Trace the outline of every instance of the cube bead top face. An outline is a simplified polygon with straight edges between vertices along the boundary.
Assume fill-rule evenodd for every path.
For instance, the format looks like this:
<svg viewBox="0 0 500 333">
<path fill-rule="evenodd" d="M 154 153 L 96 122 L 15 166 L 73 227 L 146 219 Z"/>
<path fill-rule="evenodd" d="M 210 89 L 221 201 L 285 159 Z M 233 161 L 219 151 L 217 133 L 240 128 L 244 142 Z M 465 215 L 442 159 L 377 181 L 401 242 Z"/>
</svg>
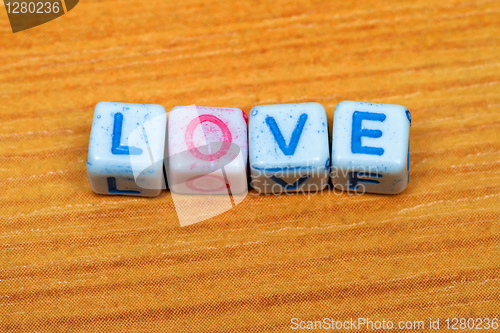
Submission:
<svg viewBox="0 0 500 333">
<path fill-rule="evenodd" d="M 105 194 L 111 194 L 106 183 L 106 178 L 112 178 L 113 184 L 117 183 L 116 194 L 154 196 L 161 191 L 163 174 L 162 169 L 165 142 L 166 126 L 166 109 L 160 105 L 124 103 L 100 102 L 95 108 L 89 144 L 87 163 L 87 171 L 90 183 L 95 192 Z M 119 186 L 133 190 L 119 192 Z M 146 191 L 142 191 L 141 186 L 145 186 Z"/>
<path fill-rule="evenodd" d="M 236 108 L 208 107 L 198 106 L 178 106 L 173 108 L 169 115 L 168 130 L 168 153 L 170 157 L 179 157 L 170 160 L 170 168 L 183 170 L 187 167 L 194 172 L 204 172 L 213 168 L 215 164 L 224 164 L 233 160 L 241 153 L 244 169 L 246 166 L 248 155 L 247 126 L 243 110 Z"/>
<path fill-rule="evenodd" d="M 335 110 L 334 116 L 332 153 L 334 165 L 342 166 L 363 167 L 372 166 L 380 168 L 382 172 L 399 172 L 406 167 L 410 126 L 410 113 L 404 106 L 391 104 L 381 104 L 349 101 L 345 101 L 338 104 Z"/>
<path fill-rule="evenodd" d="M 134 163 L 150 165 L 151 161 L 148 150 L 158 159 L 162 159 L 164 152 L 164 147 L 166 127 L 166 109 L 160 105 L 124 103 L 102 102 L 96 105 L 91 132 L 87 162 L 91 165 L 98 165 L 113 173 L 128 172 L 132 171 L 131 159 L 135 159 Z"/>
<path fill-rule="evenodd" d="M 338 104 L 334 113 L 332 152 L 332 175 L 334 171 L 338 176 L 332 176 L 334 183 L 343 177 L 337 169 L 352 172 L 362 172 L 363 177 L 368 177 L 369 174 L 376 177 L 366 181 L 356 179 L 367 188 L 367 192 L 380 193 L 398 193 L 406 188 L 408 181 L 409 155 L 409 134 L 411 122 L 410 112 L 404 106 L 398 105 L 345 101 Z M 354 174 L 354 178 L 359 176 Z"/>
<path fill-rule="evenodd" d="M 323 106 L 318 103 L 298 103 L 294 104 L 263 105 L 254 107 L 250 112 L 249 129 L 250 155 L 250 164 L 252 168 L 259 169 L 306 167 L 325 167 L 329 162 L 328 131 L 326 112 Z"/>
<path fill-rule="evenodd" d="M 242 193 L 247 191 L 247 181 L 246 170 L 248 158 L 248 148 L 246 116 L 241 109 L 233 108 L 193 106 L 178 106 L 172 109 L 169 115 L 168 128 L 168 182 L 172 192 L 186 194 L 228 194 L 226 185 L 231 187 L 232 193 Z"/>
</svg>

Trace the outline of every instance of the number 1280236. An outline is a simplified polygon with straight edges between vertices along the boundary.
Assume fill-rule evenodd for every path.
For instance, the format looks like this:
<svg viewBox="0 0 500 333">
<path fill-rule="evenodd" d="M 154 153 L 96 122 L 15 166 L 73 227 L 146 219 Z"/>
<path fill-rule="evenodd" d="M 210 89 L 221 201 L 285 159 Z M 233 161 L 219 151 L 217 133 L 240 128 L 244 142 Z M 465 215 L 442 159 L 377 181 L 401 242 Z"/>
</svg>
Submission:
<svg viewBox="0 0 500 333">
<path fill-rule="evenodd" d="M 58 2 L 9 2 L 5 3 L 8 14 L 22 14 L 31 13 L 42 14 L 59 13 L 61 9 Z"/>
</svg>

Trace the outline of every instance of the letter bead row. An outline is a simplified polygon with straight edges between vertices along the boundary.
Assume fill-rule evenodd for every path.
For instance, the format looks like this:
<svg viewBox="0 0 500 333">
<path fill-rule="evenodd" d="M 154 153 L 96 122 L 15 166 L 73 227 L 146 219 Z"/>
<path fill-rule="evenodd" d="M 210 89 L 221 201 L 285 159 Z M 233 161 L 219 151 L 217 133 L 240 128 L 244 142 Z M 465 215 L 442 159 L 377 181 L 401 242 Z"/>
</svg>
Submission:
<svg viewBox="0 0 500 333">
<path fill-rule="evenodd" d="M 258 193 L 268 194 L 273 193 L 319 191 L 327 187 L 330 178 L 335 188 L 350 191 L 389 194 L 401 193 L 409 183 L 409 136 L 411 121 L 410 112 L 401 105 L 343 101 L 335 108 L 330 151 L 327 115 L 324 107 L 318 103 L 277 104 L 256 106 L 250 112 L 249 118 L 238 108 L 179 106 L 167 113 L 164 106 L 141 104 L 102 102 L 96 105 L 90 138 L 87 165 L 88 178 L 93 191 L 100 194 L 127 195 L 152 197 L 158 195 L 168 185 L 171 191 L 182 194 L 245 194 L 248 188 L 247 165 L 249 160 L 251 185 Z"/>
</svg>

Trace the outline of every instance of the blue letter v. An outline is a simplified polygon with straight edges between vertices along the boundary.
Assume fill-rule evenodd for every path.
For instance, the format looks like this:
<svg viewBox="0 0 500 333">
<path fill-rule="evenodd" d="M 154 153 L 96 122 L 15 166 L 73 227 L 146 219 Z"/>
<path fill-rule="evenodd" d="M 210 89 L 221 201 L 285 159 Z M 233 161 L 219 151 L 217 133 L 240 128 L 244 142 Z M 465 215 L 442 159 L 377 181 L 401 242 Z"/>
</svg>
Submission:
<svg viewBox="0 0 500 333">
<path fill-rule="evenodd" d="M 289 156 L 294 154 L 297 146 L 306 121 L 308 117 L 306 113 L 300 115 L 299 119 L 290 139 L 290 143 L 287 145 L 283 136 L 274 118 L 275 117 L 267 116 L 266 122 L 270 129 L 274 137 L 277 142 L 279 147 L 285 155 Z"/>
<path fill-rule="evenodd" d="M 303 176 L 293 183 L 288 183 L 283 180 L 283 179 L 273 176 L 270 177 L 271 180 L 280 185 L 286 190 L 295 190 L 301 186 L 309 177 L 309 175 L 305 175 L 307 176 Z"/>
</svg>

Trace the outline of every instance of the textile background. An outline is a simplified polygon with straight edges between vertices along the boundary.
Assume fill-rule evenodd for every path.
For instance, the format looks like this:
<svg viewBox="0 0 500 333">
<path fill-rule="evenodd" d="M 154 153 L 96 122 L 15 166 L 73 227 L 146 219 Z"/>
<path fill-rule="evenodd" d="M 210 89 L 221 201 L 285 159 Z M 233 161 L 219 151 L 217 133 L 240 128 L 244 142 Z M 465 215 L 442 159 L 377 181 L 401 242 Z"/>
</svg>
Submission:
<svg viewBox="0 0 500 333">
<path fill-rule="evenodd" d="M 446 318 L 492 318 L 500 314 L 500 110 L 499 67 L 500 5 L 498 1 L 427 0 L 382 2 L 378 1 L 256 1 L 205 0 L 167 1 L 83 0 L 70 12 L 41 26 L 13 34 L 2 6 L 0 15 L 0 332 L 291 332 L 291 319 L 310 320 L 364 318 L 399 321 L 440 319 L 442 329 Z M 249 196 L 235 208 L 209 220 L 181 229 L 169 191 L 154 199 L 95 195 L 88 186 L 85 163 L 94 105 L 101 101 L 156 103 L 170 109 L 177 105 L 236 106 L 247 112 L 257 104 L 320 102 L 327 109 L 330 129 L 335 105 L 344 99 L 402 104 L 412 112 L 410 185 L 404 193 L 394 196 L 368 195 L 359 196 L 331 191 L 316 195 Z"/>
</svg>

